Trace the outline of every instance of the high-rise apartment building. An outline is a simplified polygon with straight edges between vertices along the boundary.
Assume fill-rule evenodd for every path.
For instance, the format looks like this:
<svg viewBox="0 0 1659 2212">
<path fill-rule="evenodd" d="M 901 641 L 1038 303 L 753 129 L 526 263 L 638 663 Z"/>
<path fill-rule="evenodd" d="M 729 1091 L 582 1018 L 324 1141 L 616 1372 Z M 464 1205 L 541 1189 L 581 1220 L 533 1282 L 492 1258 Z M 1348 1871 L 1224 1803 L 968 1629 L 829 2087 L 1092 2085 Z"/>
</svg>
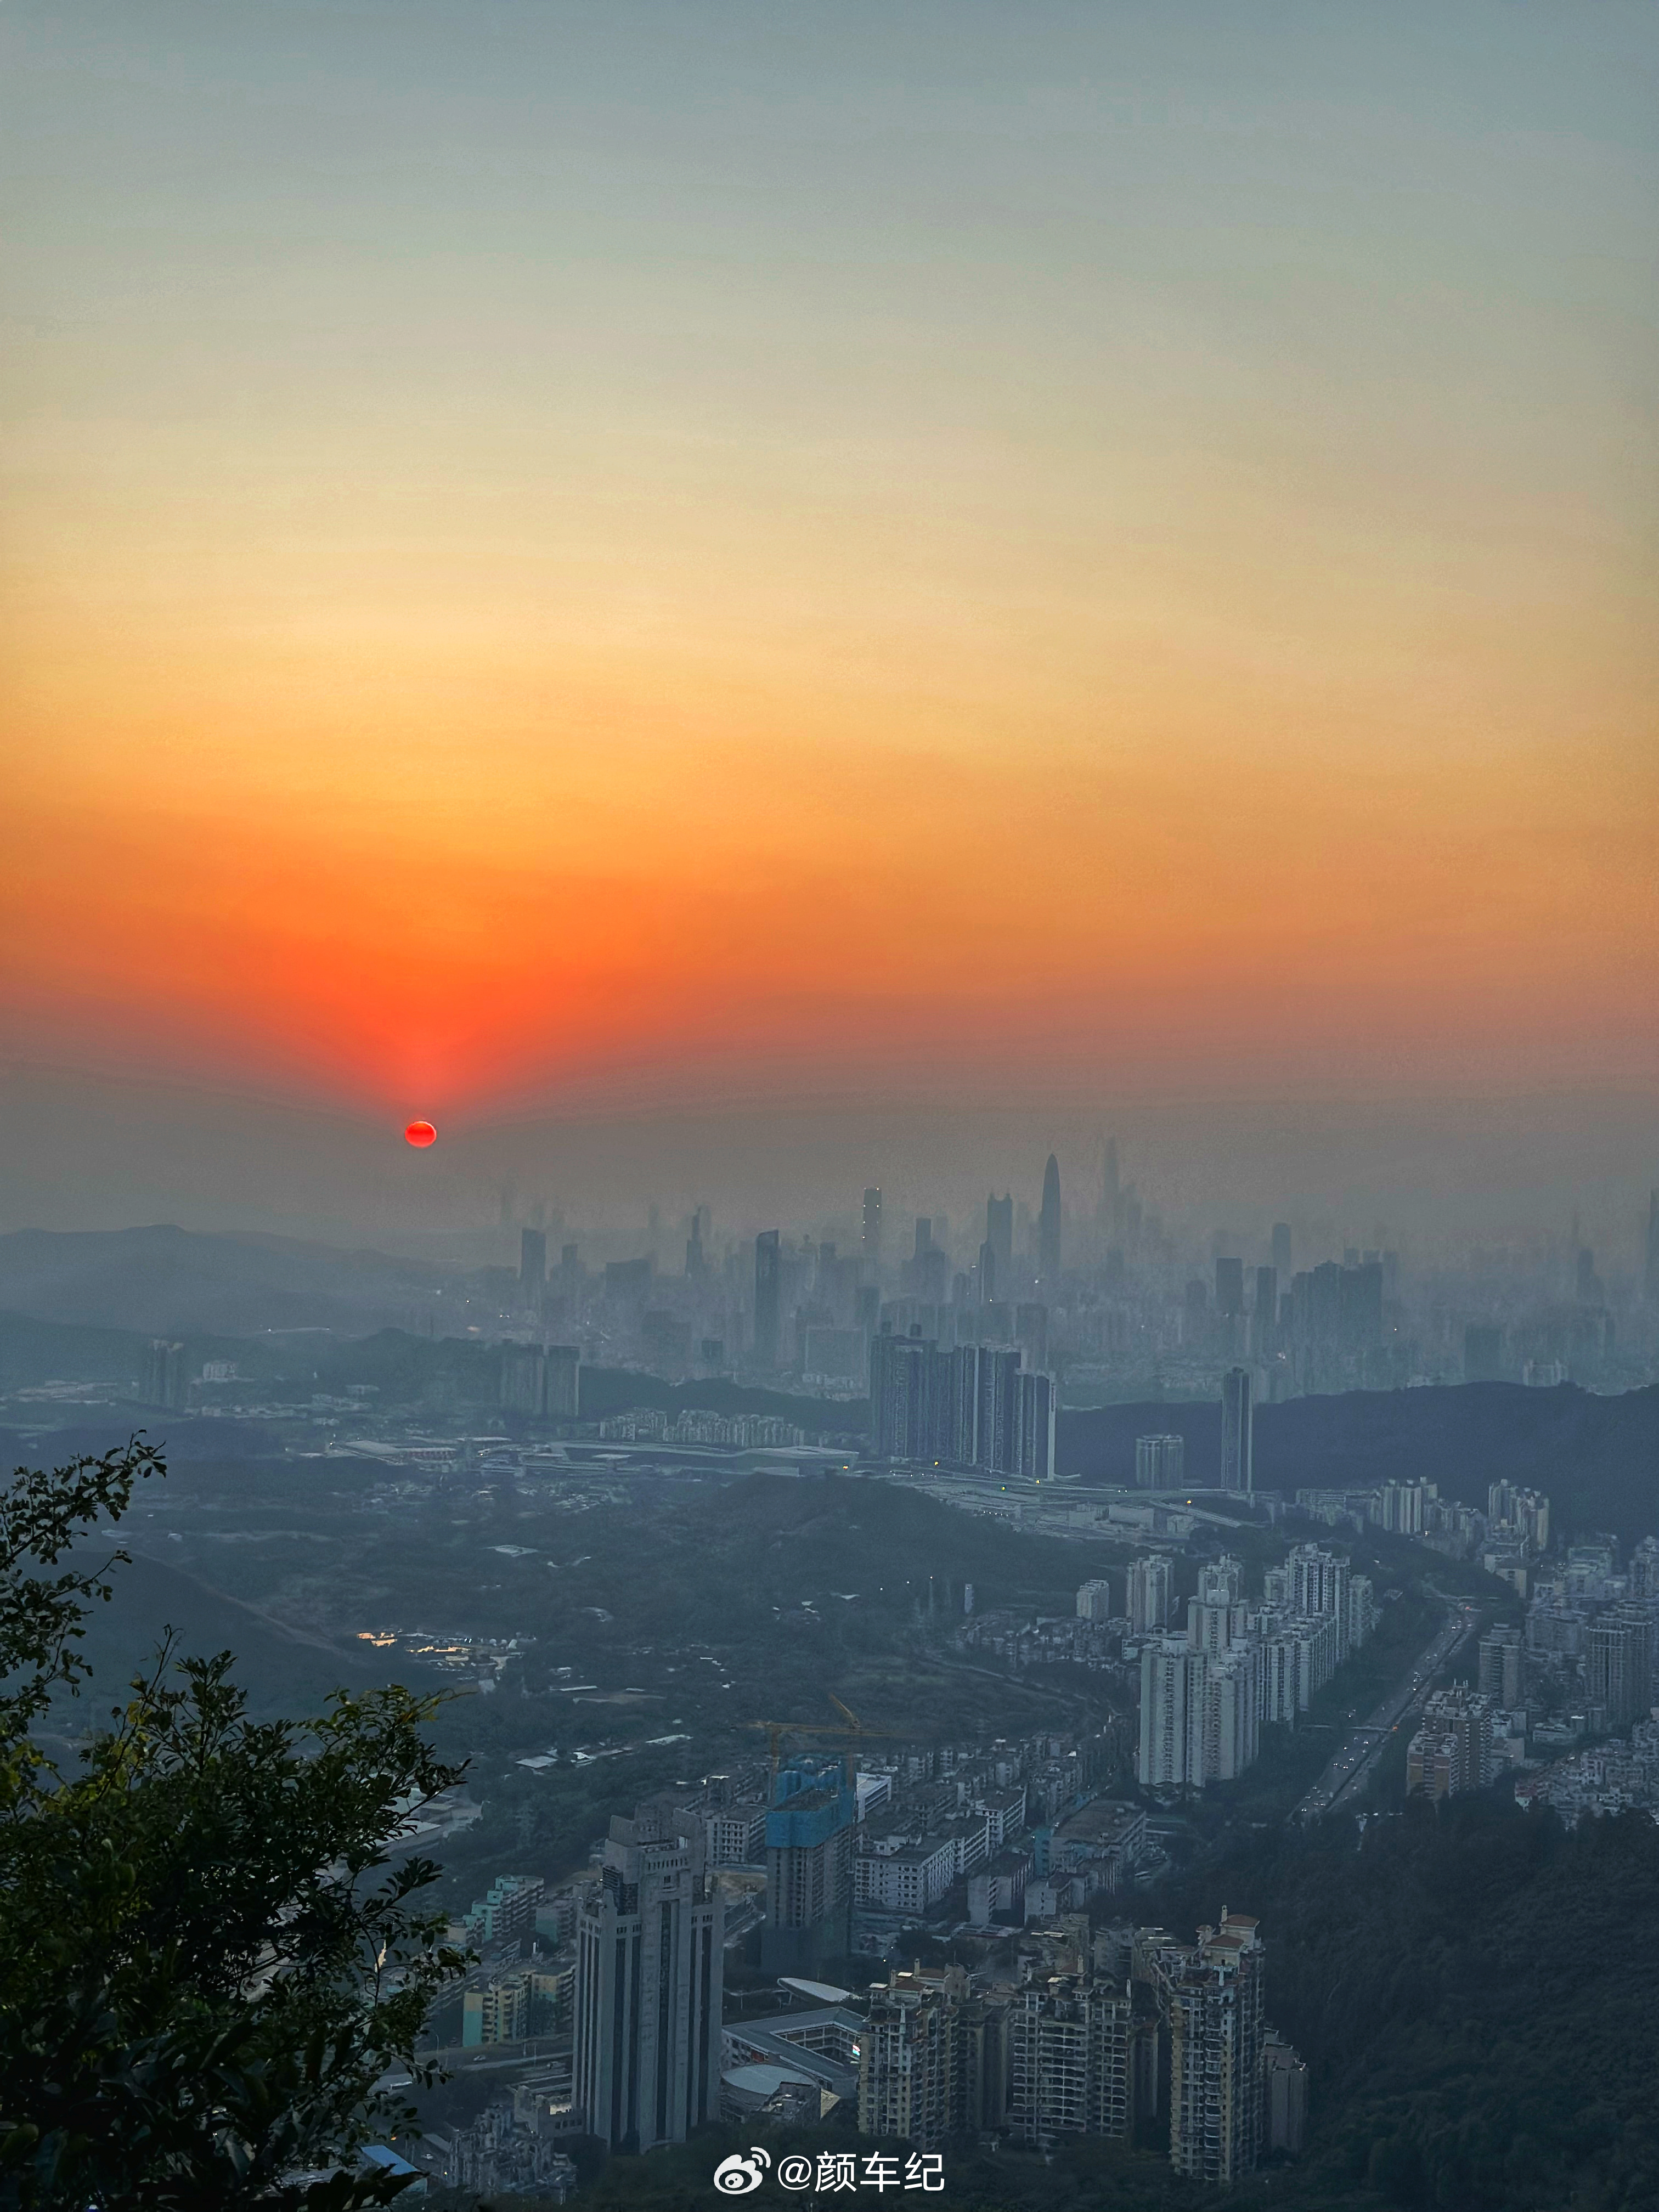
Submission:
<svg viewBox="0 0 1659 2212">
<path fill-rule="evenodd" d="M 1584 1638 L 1586 1694 L 1592 1705 L 1601 1706 L 1607 1730 L 1622 1729 L 1649 1710 L 1651 1694 L 1653 1621 L 1644 1605 L 1619 1606 L 1590 1623 Z"/>
<path fill-rule="evenodd" d="M 1521 1628 L 1512 1626 L 1500 1626 L 1492 1629 L 1480 1639 L 1478 1686 L 1480 1693 L 1492 1698 L 1507 1711 L 1522 1706 L 1524 1694 L 1524 1649 Z"/>
<path fill-rule="evenodd" d="M 724 1927 L 722 1899 L 704 1872 L 701 1823 L 647 1803 L 629 1820 L 613 1818 L 599 1875 L 583 1897 L 578 1917 L 574 2091 L 590 2131 L 614 2148 L 643 2151 L 660 2143 L 684 2142 L 690 2130 L 717 2117 L 720 2092 Z"/>
<path fill-rule="evenodd" d="M 847 1785 L 839 1761 L 798 1761 L 779 1771 L 766 1823 L 767 1900 L 761 1943 L 762 1963 L 765 1971 L 811 1975 L 827 1960 L 848 1956 L 852 1951 L 853 1832 L 857 1815 L 854 1792 Z"/>
<path fill-rule="evenodd" d="M 775 1371 L 779 1364 L 781 1316 L 781 1260 L 779 1231 L 773 1230 L 761 1233 L 756 1239 L 756 1257 L 753 1337 L 755 1366 L 763 1371 Z"/>
<path fill-rule="evenodd" d="M 1221 1486 L 1224 1491 L 1250 1493 L 1254 1489 L 1253 1449 L 1252 1382 L 1249 1370 L 1235 1366 L 1224 1376 L 1222 1385 L 1222 1448 Z"/>
<path fill-rule="evenodd" d="M 1015 1376 L 1016 1405 L 1015 1409 L 1016 1431 L 1015 1472 L 1027 1480 L 1047 1480 L 1054 1474 L 1055 1410 L 1053 1381 L 1048 1374 L 1021 1370 Z"/>
<path fill-rule="evenodd" d="M 1103 1577 L 1085 1582 L 1077 1591 L 1075 1602 L 1077 1617 L 1083 1620 L 1104 1621 L 1111 1617 L 1111 1586 L 1109 1579 Z"/>
<path fill-rule="evenodd" d="M 544 1413 L 550 1419 L 571 1422 L 579 1418 L 580 1394 L 580 1351 L 579 1346 L 558 1345 L 548 1346 L 544 1358 Z"/>
<path fill-rule="evenodd" d="M 1346 1557 L 1310 1543 L 1294 1547 L 1286 1556 L 1285 1569 L 1288 1580 L 1290 1610 L 1293 1615 L 1309 1620 L 1328 1615 L 1336 1625 L 1336 1664 L 1347 1656 L 1352 1624 L 1350 1602 L 1351 1563 Z"/>
<path fill-rule="evenodd" d="M 1169 1618 L 1171 1582 L 1170 1561 L 1166 1555 L 1154 1553 L 1138 1556 L 1129 1569 L 1127 1604 L 1132 1630 L 1139 1634 L 1164 1628 Z"/>
<path fill-rule="evenodd" d="M 936 2149 L 957 2130 L 959 1999 L 941 1984 L 919 1984 L 906 1975 L 886 1986 L 872 1987 L 869 2011 L 860 2039 L 859 2124 L 860 2133 L 907 2140 L 923 2151 Z"/>
<path fill-rule="evenodd" d="M 1136 1484 L 1138 1488 L 1157 1490 L 1177 1490 L 1184 1486 L 1184 1439 L 1176 1434 L 1146 1435 L 1136 1439 Z"/>
<path fill-rule="evenodd" d="M 1214 2186 L 1231 2186 L 1258 2163 L 1262 2146 L 1265 2096 L 1263 2069 L 1263 1952 L 1254 1918 L 1229 1912 L 1217 1929 L 1200 1928 L 1199 1943 L 1170 1974 L 1165 1985 L 1170 2046 L 1170 2162 L 1177 2172 Z"/>
<path fill-rule="evenodd" d="M 1110 1984 L 1086 1978 L 1060 1978 L 1024 1989 L 1010 2010 L 1007 2024 L 1009 2070 L 1008 2119 L 1013 2139 L 1048 2152 L 1071 2136 L 1087 2135 L 1127 2139 L 1133 2132 L 1135 2022 L 1128 1993 Z"/>
<path fill-rule="evenodd" d="M 158 1339 L 149 1341 L 145 1352 L 141 1384 L 142 1403 L 171 1410 L 181 1410 L 187 1403 L 189 1382 L 185 1344 Z"/>
</svg>

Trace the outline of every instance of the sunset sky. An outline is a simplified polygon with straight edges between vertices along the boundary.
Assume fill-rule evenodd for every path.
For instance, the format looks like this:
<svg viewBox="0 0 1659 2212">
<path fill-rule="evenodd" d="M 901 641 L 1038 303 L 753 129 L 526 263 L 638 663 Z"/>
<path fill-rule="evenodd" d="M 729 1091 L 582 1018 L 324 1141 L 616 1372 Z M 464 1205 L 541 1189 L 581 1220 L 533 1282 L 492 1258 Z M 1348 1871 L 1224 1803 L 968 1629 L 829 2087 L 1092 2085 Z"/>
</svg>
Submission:
<svg viewBox="0 0 1659 2212">
<path fill-rule="evenodd" d="M 257 1152 L 277 1117 L 295 1164 L 428 1113 L 446 1134 L 734 1113 L 746 1127 L 838 1111 L 1065 1117 L 1241 1099 L 1576 1099 L 1585 1122 L 1642 1121 L 1659 1091 L 1659 732 L 1655 720 L 1659 19 L 1650 5 L 1109 4 L 500 0 L 10 0 L 0 12 L 2 228 L 0 1029 L 17 1131 L 0 1227 L 74 1212 L 70 1125 L 209 1127 Z M 146 1139 L 131 1206 L 185 1205 L 190 1176 Z"/>
</svg>

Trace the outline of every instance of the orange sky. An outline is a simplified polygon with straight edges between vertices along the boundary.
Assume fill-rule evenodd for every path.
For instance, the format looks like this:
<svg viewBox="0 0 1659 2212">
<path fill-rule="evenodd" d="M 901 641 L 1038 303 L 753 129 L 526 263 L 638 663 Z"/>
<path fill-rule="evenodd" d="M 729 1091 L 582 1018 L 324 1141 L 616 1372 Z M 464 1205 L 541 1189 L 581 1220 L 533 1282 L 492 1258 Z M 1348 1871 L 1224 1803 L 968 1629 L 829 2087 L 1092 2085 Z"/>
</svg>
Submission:
<svg viewBox="0 0 1659 2212">
<path fill-rule="evenodd" d="M 617 121 L 622 48 L 560 58 L 538 12 L 506 9 L 497 49 L 464 52 L 453 12 L 423 4 L 384 85 L 350 24 L 307 64 L 262 46 L 261 10 L 199 11 L 169 61 L 112 8 L 86 60 L 33 17 L 10 26 L 33 223 L 10 270 L 22 337 L 5 410 L 3 1015 L 14 1056 L 64 1067 L 171 1069 L 362 1109 L 483 1117 L 562 1097 L 780 1091 L 1075 1083 L 1224 1091 L 1237 1076 L 1378 1086 L 1651 1082 L 1658 939 L 1650 454 L 1632 285 L 1650 308 L 1654 148 L 1620 100 L 1620 57 L 1523 53 L 1485 88 L 1509 112 L 1488 139 L 1455 107 L 1364 94 L 1365 55 L 1269 53 L 1223 86 L 1145 17 L 1133 52 L 1073 54 L 1048 93 L 1005 82 L 994 10 L 954 82 L 876 100 L 882 58 L 761 53 L 744 123 L 670 96 L 671 69 Z M 1124 154 L 1124 101 L 1150 83 L 1205 97 L 1163 105 Z"/>
</svg>

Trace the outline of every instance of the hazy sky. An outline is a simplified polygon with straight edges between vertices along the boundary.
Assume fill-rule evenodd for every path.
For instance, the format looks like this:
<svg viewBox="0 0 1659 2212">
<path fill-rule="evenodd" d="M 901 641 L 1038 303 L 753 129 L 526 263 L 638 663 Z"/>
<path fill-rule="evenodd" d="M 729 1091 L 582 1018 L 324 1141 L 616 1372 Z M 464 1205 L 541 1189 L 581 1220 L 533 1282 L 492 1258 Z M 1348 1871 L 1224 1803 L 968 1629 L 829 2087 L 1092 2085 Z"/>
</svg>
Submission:
<svg viewBox="0 0 1659 2212">
<path fill-rule="evenodd" d="M 1539 1096 L 1558 1152 L 1579 1125 L 1633 1186 L 1659 1081 L 1655 584 L 1659 15 L 1649 4 L 896 4 L 520 0 L 9 0 L 0 12 L 3 788 L 0 1006 L 12 1107 L 0 1223 L 235 1207 L 234 1161 L 261 1160 L 270 1212 L 349 1212 L 357 1154 L 418 1112 L 476 1145 L 506 1128 L 697 1126 L 702 1174 L 729 1188 L 838 1130 L 836 1176 L 860 1174 L 849 1131 L 953 1119 L 946 1150 L 1018 1125 L 1036 1152 L 1118 1101 L 1155 1129 L 1161 1100 L 1224 1130 L 1235 1100 L 1322 1099 L 1329 1131 L 1399 1123 L 1468 1137 L 1468 1100 Z"/>
</svg>

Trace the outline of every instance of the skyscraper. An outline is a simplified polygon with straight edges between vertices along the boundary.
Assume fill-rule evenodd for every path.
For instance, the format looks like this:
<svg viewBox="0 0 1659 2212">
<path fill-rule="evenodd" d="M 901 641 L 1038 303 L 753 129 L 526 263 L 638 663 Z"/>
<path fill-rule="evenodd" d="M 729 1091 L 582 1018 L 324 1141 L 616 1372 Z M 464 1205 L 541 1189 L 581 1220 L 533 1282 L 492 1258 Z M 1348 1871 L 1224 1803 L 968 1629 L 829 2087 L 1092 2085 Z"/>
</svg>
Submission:
<svg viewBox="0 0 1659 2212">
<path fill-rule="evenodd" d="M 520 1282 L 527 1303 L 538 1304 L 546 1279 L 546 1236 L 543 1230 L 527 1227 L 521 1229 Z"/>
<path fill-rule="evenodd" d="M 869 1187 L 864 1190 L 862 1219 L 862 1251 L 864 1258 L 873 1265 L 878 1264 L 882 1255 L 882 1193 L 879 1187 Z"/>
<path fill-rule="evenodd" d="M 678 2142 L 717 2115 L 720 2092 L 724 1929 L 722 1899 L 704 1872 L 704 1841 L 701 1820 L 647 1803 L 631 1819 L 612 1818 L 599 1880 L 585 1893 L 579 1910 L 574 2100 L 586 2111 L 588 2130 L 613 2148 L 642 2151 L 662 2142 Z"/>
<path fill-rule="evenodd" d="M 1013 1203 L 1011 1193 L 999 1199 L 994 1194 L 987 1197 L 987 1240 L 994 1256 L 999 1296 L 1006 1296 L 1012 1285 L 1013 1227 Z"/>
<path fill-rule="evenodd" d="M 1253 1492 L 1253 1446 L 1252 1383 L 1249 1370 L 1235 1366 L 1224 1376 L 1222 1386 L 1222 1452 L 1221 1487 L 1224 1492 Z"/>
<path fill-rule="evenodd" d="M 774 1230 L 761 1233 L 756 1239 L 756 1278 L 754 1317 L 754 1355 L 756 1366 L 763 1370 L 775 1370 L 778 1365 L 781 1328 L 781 1259 L 779 1231 Z"/>
<path fill-rule="evenodd" d="M 1039 1224 L 1039 1279 L 1046 1293 L 1052 1295 L 1060 1282 L 1062 1256 L 1060 1184 L 1057 1158 L 1051 1152 L 1045 1165 Z"/>
<path fill-rule="evenodd" d="M 1218 1315 L 1227 1320 L 1240 1318 L 1244 1311 L 1244 1278 L 1243 1260 L 1236 1256 L 1222 1256 L 1215 1261 L 1215 1305 Z"/>
</svg>

